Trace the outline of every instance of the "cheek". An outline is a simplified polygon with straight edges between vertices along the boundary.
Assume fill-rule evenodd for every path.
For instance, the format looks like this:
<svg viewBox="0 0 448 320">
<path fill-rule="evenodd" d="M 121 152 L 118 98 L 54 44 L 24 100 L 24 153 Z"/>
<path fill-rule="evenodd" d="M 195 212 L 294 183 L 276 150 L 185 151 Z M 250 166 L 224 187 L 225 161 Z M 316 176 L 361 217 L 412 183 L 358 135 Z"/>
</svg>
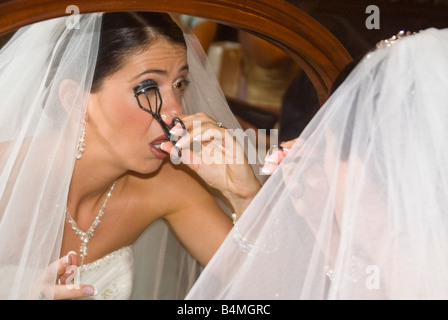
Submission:
<svg viewBox="0 0 448 320">
<path fill-rule="evenodd" d="M 146 133 L 151 130 L 153 130 L 152 128 L 156 122 L 150 114 L 143 110 L 139 108 L 136 101 L 134 97 L 127 98 L 117 99 L 113 102 L 115 106 L 114 110 L 116 110 L 116 118 L 119 123 L 120 127 L 127 132 L 135 132 Z"/>
<path fill-rule="evenodd" d="M 117 85 L 111 80 L 101 93 L 97 96 L 91 113 L 92 117 L 92 122 L 97 122 L 98 133 L 102 142 L 100 143 L 112 144 L 113 148 L 126 149 L 132 148 L 138 144 L 139 148 L 141 143 L 146 143 L 156 137 L 163 133 L 159 125 L 150 114 L 139 107 L 136 99 L 133 94 L 122 90 L 123 85 Z"/>
</svg>

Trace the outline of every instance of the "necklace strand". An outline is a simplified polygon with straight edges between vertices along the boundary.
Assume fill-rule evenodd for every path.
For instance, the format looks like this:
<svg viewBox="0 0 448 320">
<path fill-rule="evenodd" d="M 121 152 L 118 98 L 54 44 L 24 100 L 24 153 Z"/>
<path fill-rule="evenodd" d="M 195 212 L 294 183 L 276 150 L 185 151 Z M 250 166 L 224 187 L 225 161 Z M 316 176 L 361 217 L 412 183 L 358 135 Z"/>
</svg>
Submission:
<svg viewBox="0 0 448 320">
<path fill-rule="evenodd" d="M 96 228 L 100 222 L 100 220 L 104 213 L 104 210 L 112 194 L 112 192 L 117 181 L 115 181 L 112 185 L 102 206 L 94 220 L 92 224 L 86 232 L 84 232 L 80 229 L 67 208 L 67 213 L 66 213 L 68 221 L 72 224 L 72 228 L 79 237 L 81 241 L 80 249 L 81 265 L 84 265 L 84 261 L 87 256 L 87 245 L 94 234 Z"/>
</svg>

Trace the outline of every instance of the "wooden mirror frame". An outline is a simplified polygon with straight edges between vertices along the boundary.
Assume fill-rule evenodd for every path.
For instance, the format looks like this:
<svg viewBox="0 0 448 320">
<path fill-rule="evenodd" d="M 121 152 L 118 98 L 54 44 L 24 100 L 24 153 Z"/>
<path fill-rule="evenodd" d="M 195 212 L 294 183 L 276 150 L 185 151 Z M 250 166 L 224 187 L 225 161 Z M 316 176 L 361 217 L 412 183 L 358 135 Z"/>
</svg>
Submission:
<svg viewBox="0 0 448 320">
<path fill-rule="evenodd" d="M 71 5 L 76 5 L 82 13 L 87 13 L 109 11 L 159 11 L 185 14 L 205 18 L 229 26 L 248 31 L 267 40 L 281 48 L 293 58 L 303 69 L 309 77 L 315 88 L 321 104 L 327 99 L 332 84 L 339 73 L 352 59 L 344 47 L 328 30 L 302 10 L 283 0 L 142 0 L 138 1 L 122 0 L 78 0 L 74 1 L 56 0 L 7 0 L 0 3 L 0 34 L 15 30 L 23 26 L 48 19 L 64 16 L 68 16 L 72 13 L 66 13 L 66 8 Z"/>
</svg>

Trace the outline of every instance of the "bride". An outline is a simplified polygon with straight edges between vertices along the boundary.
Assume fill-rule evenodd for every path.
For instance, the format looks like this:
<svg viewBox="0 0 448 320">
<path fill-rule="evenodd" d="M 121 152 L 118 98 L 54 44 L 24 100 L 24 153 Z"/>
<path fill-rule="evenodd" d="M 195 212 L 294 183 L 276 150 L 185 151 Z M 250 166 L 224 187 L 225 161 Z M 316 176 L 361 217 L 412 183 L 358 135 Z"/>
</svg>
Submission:
<svg viewBox="0 0 448 320">
<path fill-rule="evenodd" d="M 2 299 L 42 298 L 47 299 L 62 299 L 86 297 L 97 299 L 126 299 L 131 297 L 134 270 L 133 245 L 147 227 L 159 220 L 164 220 L 193 258 L 205 266 L 232 227 L 231 212 L 241 214 L 261 186 L 250 166 L 237 164 L 229 166 L 185 161 L 192 155 L 185 146 L 192 137 L 204 147 L 213 143 L 204 138 L 212 132 L 221 132 L 224 140 L 235 141 L 224 133 L 225 129 L 238 127 L 228 108 L 216 82 L 208 76 L 207 66 L 196 51 L 191 35 L 184 34 L 168 14 L 127 12 L 82 15 L 77 28 L 66 24 L 66 18 L 54 19 L 20 29 L 0 53 L 1 143 L 0 170 L 0 294 Z M 176 269 L 165 277 L 188 288 L 192 270 L 183 271 L 180 260 L 173 259 Z M 150 245 L 163 251 L 168 242 L 164 239 L 155 239 Z M 161 264 L 146 272 L 160 277 L 155 270 L 165 270 L 163 258 Z M 220 206 L 213 195 L 217 189 L 224 197 Z M 196 121 L 200 123 L 200 131 L 193 132 Z M 157 265 L 160 254 L 150 258 Z M 176 142 L 178 136 L 184 136 L 183 140 Z M 174 163 L 176 159 L 188 164 Z"/>
</svg>

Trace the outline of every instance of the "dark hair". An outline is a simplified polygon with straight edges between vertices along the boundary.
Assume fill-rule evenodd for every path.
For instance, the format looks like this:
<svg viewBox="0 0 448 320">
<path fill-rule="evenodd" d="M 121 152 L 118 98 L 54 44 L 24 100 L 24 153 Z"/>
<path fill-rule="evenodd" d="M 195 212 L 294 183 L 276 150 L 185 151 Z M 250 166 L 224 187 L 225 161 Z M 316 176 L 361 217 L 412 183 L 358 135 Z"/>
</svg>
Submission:
<svg viewBox="0 0 448 320">
<path fill-rule="evenodd" d="M 97 62 L 93 78 L 91 92 L 95 92 L 100 89 L 105 79 L 122 68 L 125 62 L 126 56 L 137 53 L 147 48 L 158 39 L 164 39 L 174 44 L 180 45 L 186 48 L 186 45 L 182 30 L 172 19 L 169 14 L 156 12 L 112 12 L 103 14 Z"/>
</svg>

